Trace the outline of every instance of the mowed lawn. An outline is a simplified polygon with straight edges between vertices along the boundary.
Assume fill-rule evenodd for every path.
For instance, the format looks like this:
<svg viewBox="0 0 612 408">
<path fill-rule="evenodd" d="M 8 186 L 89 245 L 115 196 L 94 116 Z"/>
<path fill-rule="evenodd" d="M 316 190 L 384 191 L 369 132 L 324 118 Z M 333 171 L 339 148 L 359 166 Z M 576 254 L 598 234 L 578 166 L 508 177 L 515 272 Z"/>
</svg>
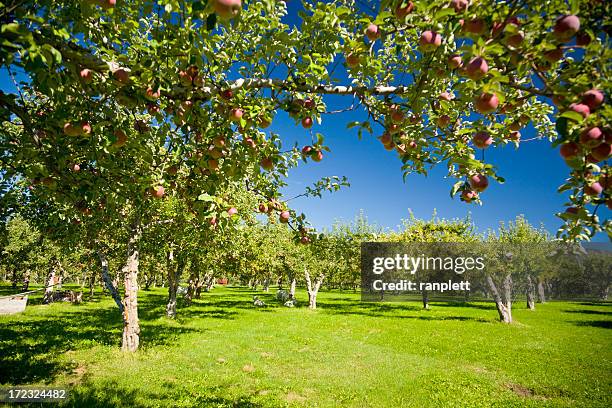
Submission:
<svg viewBox="0 0 612 408">
<path fill-rule="evenodd" d="M 141 348 L 135 355 L 120 353 L 121 317 L 111 298 L 97 296 L 81 305 L 62 304 L 38 305 L 35 298 L 24 314 L 0 317 L 0 384 L 48 384 L 71 387 L 71 398 L 67 406 L 240 407 L 306 406 L 311 407 L 505 407 L 541 406 L 612 407 L 612 304 L 549 302 L 530 312 L 518 303 L 514 312 L 516 323 L 508 326 L 497 322 L 493 303 L 454 304 L 433 302 L 431 311 L 422 310 L 419 303 L 361 303 L 358 294 L 333 291 L 319 294 L 319 311 L 308 311 L 306 293 L 297 293 L 302 306 L 291 310 L 275 302 L 275 290 L 259 295 L 269 306 L 264 309 L 252 306 L 253 290 L 220 287 L 206 293 L 189 308 L 180 308 L 176 322 L 163 317 L 166 295 L 164 289 L 140 292 Z"/>
</svg>

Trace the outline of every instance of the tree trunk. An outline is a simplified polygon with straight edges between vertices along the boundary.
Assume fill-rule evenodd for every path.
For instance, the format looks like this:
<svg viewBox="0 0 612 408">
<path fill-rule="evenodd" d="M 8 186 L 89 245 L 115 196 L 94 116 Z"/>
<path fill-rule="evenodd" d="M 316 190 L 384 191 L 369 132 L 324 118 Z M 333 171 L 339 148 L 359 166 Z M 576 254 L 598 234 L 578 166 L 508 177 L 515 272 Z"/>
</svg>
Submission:
<svg viewBox="0 0 612 408">
<path fill-rule="evenodd" d="M 43 304 L 48 304 L 52 302 L 53 298 L 53 293 L 54 289 L 56 272 L 54 263 L 50 267 L 49 273 L 47 277 L 45 291 L 43 299 Z"/>
<path fill-rule="evenodd" d="M 89 279 L 89 294 L 90 298 L 94 296 L 94 292 L 96 277 L 96 275 L 93 271 Z"/>
<path fill-rule="evenodd" d="M 187 292 L 185 296 L 185 302 L 187 306 L 191 305 L 193 297 L 194 296 L 197 283 L 197 279 L 194 273 L 192 273 L 189 279 Z"/>
<path fill-rule="evenodd" d="M 511 306 L 511 301 L 509 297 L 507 297 L 511 291 L 511 276 L 508 274 L 504 280 L 504 294 L 505 299 L 503 299 L 498 290 L 491 276 L 487 275 L 486 279 L 490 290 L 493 296 L 499 316 L 501 322 L 508 323 L 512 323 Z"/>
<path fill-rule="evenodd" d="M 269 280 L 270 279 L 266 278 L 263 283 L 263 288 L 265 292 L 269 292 Z"/>
<path fill-rule="evenodd" d="M 123 320 L 124 326 L 122 342 L 122 351 L 134 352 L 138 349 L 140 329 L 138 315 L 137 298 L 138 290 L 139 251 L 138 246 L 141 233 L 141 227 L 138 218 L 134 223 L 131 229 L 131 235 L 128 242 L 127 251 L 127 261 L 124 270 L 124 288 L 125 292 L 123 302 Z"/>
<path fill-rule="evenodd" d="M 28 291 L 29 287 L 30 279 L 30 272 L 28 269 L 24 275 L 22 290 L 24 292 Z"/>
<path fill-rule="evenodd" d="M 607 301 L 609 296 L 609 286 L 605 286 L 600 292 L 599 299 L 602 301 Z"/>
<path fill-rule="evenodd" d="M 305 271 L 305 279 L 307 284 L 307 288 L 309 300 L 309 308 L 312 310 L 316 309 L 317 305 L 317 295 L 321 285 L 324 279 L 324 274 L 322 274 L 316 278 L 314 284 L 311 280 L 310 274 L 306 268 Z"/>
<path fill-rule="evenodd" d="M 532 280 L 531 275 L 527 275 L 527 281 L 526 296 L 527 306 L 529 310 L 535 310 L 535 287 Z"/>
<path fill-rule="evenodd" d="M 424 309 L 429 310 L 429 299 L 427 290 L 422 290 L 422 299 L 423 307 Z"/>
<path fill-rule="evenodd" d="M 101 251 L 98 251 L 98 256 L 101 262 L 102 272 L 102 278 L 104 282 L 106 287 L 110 293 L 113 299 L 119 308 L 120 311 L 123 315 L 124 307 L 116 286 L 111 279 L 108 268 L 108 261 L 105 254 Z M 95 279 L 94 274 L 91 279 L 93 280 Z"/>
<path fill-rule="evenodd" d="M 185 266 L 185 262 L 181 259 L 179 259 L 174 269 L 170 264 L 168 270 L 168 289 L 169 295 L 168 302 L 166 308 L 166 316 L 170 318 L 176 318 L 177 295 L 177 291 L 179 286 L 180 280 L 181 275 Z M 174 258 L 172 250 L 169 255 L 169 260 L 171 263 Z"/>
<path fill-rule="evenodd" d="M 538 282 L 537 288 L 538 292 L 538 297 L 539 303 L 546 303 L 545 290 L 545 288 L 543 283 L 540 279 Z"/>
<path fill-rule="evenodd" d="M 295 299 L 296 286 L 297 282 L 296 278 L 294 277 L 291 278 L 290 290 L 289 294 L 291 300 Z"/>
</svg>

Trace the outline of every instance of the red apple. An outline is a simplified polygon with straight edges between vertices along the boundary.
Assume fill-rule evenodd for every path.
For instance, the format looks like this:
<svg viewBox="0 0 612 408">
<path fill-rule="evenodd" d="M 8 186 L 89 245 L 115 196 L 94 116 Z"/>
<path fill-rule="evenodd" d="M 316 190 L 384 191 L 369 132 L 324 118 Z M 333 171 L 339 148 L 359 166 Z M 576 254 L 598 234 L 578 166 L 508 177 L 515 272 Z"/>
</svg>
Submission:
<svg viewBox="0 0 612 408">
<path fill-rule="evenodd" d="M 461 199 L 467 203 L 471 203 L 474 200 L 478 198 L 478 194 L 476 191 L 468 190 L 464 190 L 461 194 Z"/>
<path fill-rule="evenodd" d="M 484 33 L 487 29 L 485 22 L 481 19 L 479 18 L 475 18 L 477 19 L 473 19 L 465 21 L 463 28 L 463 31 L 474 34 L 480 34 Z"/>
<path fill-rule="evenodd" d="M 82 69 L 79 74 L 81 79 L 84 83 L 91 83 L 93 79 L 93 71 L 90 70 L 85 68 L 86 69 Z"/>
<path fill-rule="evenodd" d="M 366 37 L 371 41 L 375 41 L 376 39 L 380 37 L 380 32 L 378 26 L 372 23 L 370 23 L 366 29 L 365 32 Z"/>
<path fill-rule="evenodd" d="M 80 123 L 81 130 L 81 134 L 84 135 L 90 135 L 92 131 L 92 127 L 91 126 L 88 122 L 84 121 Z"/>
<path fill-rule="evenodd" d="M 160 91 L 158 88 L 156 91 L 152 89 L 154 88 L 148 87 L 145 92 L 145 98 L 150 101 L 153 101 L 157 100 L 160 96 Z"/>
<path fill-rule="evenodd" d="M 433 31 L 427 30 L 422 33 L 419 42 L 421 49 L 425 52 L 429 52 L 433 51 L 440 46 L 442 41 L 442 37 L 438 33 Z"/>
<path fill-rule="evenodd" d="M 575 157 L 579 154 L 580 150 L 580 148 L 576 143 L 572 142 L 568 142 L 563 144 L 562 144 L 560 148 L 560 152 L 561 156 L 565 159 L 571 159 Z"/>
<path fill-rule="evenodd" d="M 227 210 L 227 214 L 230 216 L 232 216 L 238 213 L 238 210 L 236 208 L 232 207 Z"/>
<path fill-rule="evenodd" d="M 82 129 L 80 126 L 76 126 L 71 123 L 67 122 L 68 123 L 65 123 L 63 127 L 63 131 L 66 135 L 71 136 L 80 136 L 82 133 Z"/>
<path fill-rule="evenodd" d="M 288 211 L 282 211 L 279 216 L 279 221 L 282 223 L 288 223 L 288 222 L 290 218 L 290 212 Z"/>
<path fill-rule="evenodd" d="M 360 63 L 360 58 L 358 54 L 351 52 L 346 57 L 346 63 L 350 68 L 354 68 L 358 66 Z"/>
<path fill-rule="evenodd" d="M 454 9 L 456 13 L 460 13 L 464 12 L 467 8 L 469 1 L 467 0 L 451 0 L 450 4 L 453 9 L 454 7 Z"/>
<path fill-rule="evenodd" d="M 413 11 L 414 7 L 413 1 L 409 1 L 405 2 L 405 6 L 403 8 L 402 5 L 403 1 L 401 1 L 397 6 L 394 11 L 395 17 L 399 20 L 404 20 L 406 17 L 408 15 Z"/>
<path fill-rule="evenodd" d="M 260 203 L 258 207 L 258 209 L 260 213 L 264 213 L 268 212 L 268 208 L 266 204 L 264 203 Z"/>
<path fill-rule="evenodd" d="M 237 16 L 241 12 L 242 8 L 241 0 L 213 0 L 212 2 L 214 10 L 218 17 L 222 19 L 227 20 L 231 19 Z"/>
<path fill-rule="evenodd" d="M 588 106 L 591 111 L 593 111 L 599 107 L 603 103 L 604 95 L 602 91 L 595 89 L 593 89 L 586 92 L 582 95 L 582 103 Z"/>
<path fill-rule="evenodd" d="M 443 116 L 438 117 L 436 121 L 438 127 L 443 128 L 447 127 L 450 123 L 451 119 L 450 116 L 446 115 L 441 115 Z"/>
<path fill-rule="evenodd" d="M 585 195 L 593 196 L 597 196 L 603 192 L 603 188 L 599 182 L 592 182 L 592 183 L 585 186 L 583 191 Z"/>
<path fill-rule="evenodd" d="M 591 153 L 593 157 L 599 161 L 602 161 L 608 159 L 612 154 L 612 145 L 610 145 L 606 143 L 601 143 L 600 145 L 592 149 Z"/>
<path fill-rule="evenodd" d="M 521 133 L 518 131 L 513 131 L 508 135 L 508 139 L 514 141 L 520 141 L 521 137 Z"/>
<path fill-rule="evenodd" d="M 242 118 L 244 113 L 242 109 L 238 108 L 233 108 L 230 113 L 230 117 L 231 121 L 236 122 L 240 122 Z"/>
<path fill-rule="evenodd" d="M 72 166 L 72 170 L 75 172 L 79 172 L 81 169 L 80 165 L 79 164 L 75 164 Z"/>
<path fill-rule="evenodd" d="M 557 49 L 546 51 L 543 55 L 545 60 L 551 63 L 554 63 L 558 61 L 563 58 L 563 50 L 560 48 L 555 48 Z"/>
<path fill-rule="evenodd" d="M 580 143 L 588 147 L 595 147 L 599 145 L 599 144 L 603 142 L 603 133 L 599 127 L 590 127 L 581 132 L 580 139 Z"/>
<path fill-rule="evenodd" d="M 439 94 L 438 98 L 442 100 L 448 101 L 452 101 L 450 100 L 454 99 L 454 95 L 448 92 L 443 92 Z"/>
<path fill-rule="evenodd" d="M 230 89 L 226 89 L 222 91 L 221 90 L 220 94 L 222 98 L 228 100 L 232 99 L 233 95 L 233 91 Z"/>
<path fill-rule="evenodd" d="M 217 223 L 217 218 L 213 216 L 214 217 L 210 218 L 209 223 L 213 228 L 216 227 Z"/>
<path fill-rule="evenodd" d="M 488 65 L 485 59 L 481 57 L 475 57 L 470 61 L 466 67 L 466 73 L 469 78 L 473 80 L 477 80 L 483 78 L 488 71 Z"/>
<path fill-rule="evenodd" d="M 303 127 L 307 129 L 311 128 L 313 124 L 313 121 L 311 117 L 304 117 L 301 122 Z"/>
<path fill-rule="evenodd" d="M 488 186 L 489 184 L 488 180 L 486 176 L 481 174 L 474 174 L 476 175 L 472 175 L 469 179 L 469 183 L 473 190 L 480 192 L 484 191 Z"/>
<path fill-rule="evenodd" d="M 218 137 L 214 139 L 213 143 L 215 147 L 220 148 L 221 148 L 225 147 L 226 143 L 226 141 L 225 137 L 221 136 L 218 136 Z"/>
<path fill-rule="evenodd" d="M 116 141 L 113 145 L 119 147 L 124 146 L 127 141 L 127 137 L 126 133 L 122 130 L 120 129 L 116 129 L 113 133 L 116 139 Z"/>
<path fill-rule="evenodd" d="M 565 15 L 558 18 L 553 29 L 553 36 L 557 39 L 561 41 L 567 41 L 577 33 L 580 28 L 580 20 L 577 16 L 573 15 Z"/>
<path fill-rule="evenodd" d="M 585 32 L 581 32 L 576 35 L 576 45 L 581 46 L 585 46 L 589 45 L 591 41 L 591 37 Z"/>
<path fill-rule="evenodd" d="M 504 42 L 509 46 L 516 48 L 518 48 L 522 43 L 524 39 L 524 34 L 521 32 L 517 32 L 517 33 L 509 35 L 508 36 L 504 38 Z"/>
<path fill-rule="evenodd" d="M 212 159 L 208 159 L 206 163 L 209 170 L 214 171 L 218 170 L 219 166 L 219 163 L 217 159 L 211 158 Z"/>
<path fill-rule="evenodd" d="M 311 153 L 311 158 L 314 162 L 318 162 L 322 161 L 323 157 L 323 154 L 321 150 L 316 150 Z"/>
<path fill-rule="evenodd" d="M 390 133 L 385 132 L 380 138 L 380 142 L 381 141 L 383 145 L 387 145 L 392 143 L 393 141 L 392 137 Z"/>
<path fill-rule="evenodd" d="M 272 170 L 274 166 L 274 164 L 271 158 L 267 157 L 261 160 L 260 164 L 262 168 L 268 171 Z"/>
<path fill-rule="evenodd" d="M 163 197 L 165 193 L 165 189 L 163 186 L 159 185 L 159 186 L 154 187 L 152 192 L 153 196 L 157 198 L 161 198 Z"/>
<path fill-rule="evenodd" d="M 487 148 L 492 144 L 493 140 L 489 133 L 485 131 L 478 131 L 474 136 L 472 140 L 473 144 L 478 148 L 482 149 L 486 149 Z"/>
<path fill-rule="evenodd" d="M 495 93 L 483 93 L 477 97 L 474 102 L 475 109 L 482 114 L 486 114 L 494 112 L 497 108 L 499 104 L 499 99 Z"/>
<path fill-rule="evenodd" d="M 110 9 L 116 6 L 116 0 L 99 0 L 98 3 L 103 9 Z"/>
<path fill-rule="evenodd" d="M 463 63 L 462 60 L 461 56 L 457 55 L 452 55 L 448 57 L 447 62 L 449 66 L 451 69 L 455 69 L 461 67 Z"/>
<path fill-rule="evenodd" d="M 304 146 L 301 151 L 302 155 L 306 156 L 310 154 L 313 149 L 312 146 L 306 145 L 308 146 Z"/>
<path fill-rule="evenodd" d="M 391 114 L 391 120 L 394 122 L 398 122 L 398 123 L 403 121 L 405 117 L 404 112 L 398 107 L 394 108 L 396 109 L 392 109 Z"/>
<path fill-rule="evenodd" d="M 120 68 L 113 72 L 113 76 L 116 80 L 122 84 L 128 84 L 130 80 L 129 76 L 129 72 L 124 69 Z"/>
</svg>

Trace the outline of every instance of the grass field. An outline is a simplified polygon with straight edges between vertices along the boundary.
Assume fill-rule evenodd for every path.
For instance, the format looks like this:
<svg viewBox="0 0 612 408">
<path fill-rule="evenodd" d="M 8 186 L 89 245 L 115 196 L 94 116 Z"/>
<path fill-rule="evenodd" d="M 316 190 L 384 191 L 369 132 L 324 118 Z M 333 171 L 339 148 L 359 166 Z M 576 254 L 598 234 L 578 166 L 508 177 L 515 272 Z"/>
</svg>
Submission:
<svg viewBox="0 0 612 408">
<path fill-rule="evenodd" d="M 166 298 L 163 288 L 140 293 L 141 350 L 134 355 L 120 353 L 121 321 L 117 308 L 110 299 L 99 296 L 83 304 L 30 305 L 24 315 L 0 316 L 0 379 L 2 384 L 52 384 L 72 387 L 69 406 L 248 407 L 307 406 L 396 407 L 575 406 L 612 407 L 612 305 L 553 302 L 538 306 L 536 311 L 526 310 L 522 304 L 516 305 L 514 325 L 498 324 L 492 303 L 455 304 L 434 302 L 430 311 L 422 310 L 418 303 L 361 303 L 357 294 L 325 291 L 319 295 L 319 310 L 313 312 L 304 307 L 289 309 L 278 305 L 272 293 L 260 297 L 270 305 L 259 310 L 252 305 L 253 292 L 243 288 L 216 288 L 188 308 L 181 308 L 176 322 L 162 317 Z M 306 304 L 306 294 L 300 291 L 297 298 Z"/>
</svg>

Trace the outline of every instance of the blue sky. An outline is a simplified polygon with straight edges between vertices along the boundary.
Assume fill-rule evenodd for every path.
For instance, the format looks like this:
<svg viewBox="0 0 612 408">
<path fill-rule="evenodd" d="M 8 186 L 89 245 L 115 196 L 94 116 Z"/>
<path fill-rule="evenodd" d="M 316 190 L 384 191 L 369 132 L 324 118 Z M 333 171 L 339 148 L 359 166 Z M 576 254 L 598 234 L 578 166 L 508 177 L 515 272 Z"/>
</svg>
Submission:
<svg viewBox="0 0 612 408">
<path fill-rule="evenodd" d="M 284 193 L 287 198 L 302 193 L 306 187 L 324 176 L 347 176 L 352 186 L 335 193 L 325 194 L 323 198 L 299 198 L 290 203 L 297 212 L 304 212 L 312 224 L 319 229 L 329 227 L 336 220 L 350 221 L 362 210 L 371 222 L 387 228 L 396 228 L 409 214 L 410 209 L 418 218 L 430 218 L 435 211 L 442 218 L 470 217 L 481 232 L 499 226 L 500 221 L 514 220 L 518 215 L 524 215 L 534 225 L 542 225 L 553 234 L 561 224 L 555 213 L 563 210 L 564 198 L 555 191 L 568 175 L 568 168 L 558 153 L 546 140 L 523 143 L 518 150 L 511 146 L 487 149 L 487 161 L 498 167 L 498 173 L 507 180 L 503 185 L 493 182 L 483 195 L 484 205 L 470 205 L 448 196 L 455 179 L 444 179 L 446 173 L 444 165 L 432 170 L 428 176 L 412 175 L 403 183 L 400 161 L 395 151 L 387 152 L 376 138 L 381 133 L 381 129 L 359 141 L 356 130 L 346 129 L 346 123 L 366 118 L 363 110 L 324 116 L 322 125 L 315 124 L 311 130 L 325 135 L 325 144 L 332 149 L 320 163 L 308 162 L 291 171 Z M 270 130 L 281 135 L 288 147 L 296 140 L 301 146 L 311 143 L 311 133 L 288 117 L 287 113 L 279 112 Z M 352 102 L 352 96 L 334 96 L 326 99 L 328 110 L 348 107 Z M 16 92 L 5 68 L 0 71 L 0 88 L 5 92 Z M 289 21 L 294 23 L 298 2 L 289 2 L 290 10 Z M 530 127 L 521 131 L 523 139 L 535 137 L 535 130 Z M 599 215 L 604 219 L 610 217 L 611 212 L 604 208 Z M 609 241 L 605 234 L 599 234 L 596 241 Z"/>
</svg>

